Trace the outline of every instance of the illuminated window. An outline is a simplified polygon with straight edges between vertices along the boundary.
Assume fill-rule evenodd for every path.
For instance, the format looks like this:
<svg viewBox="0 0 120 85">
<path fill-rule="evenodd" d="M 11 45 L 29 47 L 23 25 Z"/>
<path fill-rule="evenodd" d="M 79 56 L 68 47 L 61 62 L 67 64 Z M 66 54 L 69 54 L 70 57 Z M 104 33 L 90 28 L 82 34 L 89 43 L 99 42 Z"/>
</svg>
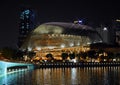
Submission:
<svg viewBox="0 0 120 85">
<path fill-rule="evenodd" d="M 30 12 L 30 10 L 25 10 L 24 12 L 25 14 L 29 14 Z"/>
<path fill-rule="evenodd" d="M 26 18 L 29 18 L 28 14 L 27 16 L 26 14 Z"/>
<path fill-rule="evenodd" d="M 24 29 L 24 26 L 20 27 L 23 29 Z"/>
<path fill-rule="evenodd" d="M 24 20 L 24 15 L 22 13 L 20 16 L 21 17 L 19 18 Z"/>
</svg>

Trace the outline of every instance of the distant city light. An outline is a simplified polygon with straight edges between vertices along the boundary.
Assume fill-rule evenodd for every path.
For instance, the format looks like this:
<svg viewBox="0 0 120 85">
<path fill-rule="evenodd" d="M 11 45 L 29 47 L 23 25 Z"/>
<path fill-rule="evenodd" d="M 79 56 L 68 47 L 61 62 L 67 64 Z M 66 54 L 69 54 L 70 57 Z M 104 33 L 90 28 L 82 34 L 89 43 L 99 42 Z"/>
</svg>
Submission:
<svg viewBox="0 0 120 85">
<path fill-rule="evenodd" d="M 80 44 L 80 42 L 77 42 L 78 47 Z"/>
<path fill-rule="evenodd" d="M 65 44 L 61 44 L 61 48 L 64 48 L 65 46 Z"/>
<path fill-rule="evenodd" d="M 40 50 L 41 50 L 41 47 L 38 47 L 35 49 Z"/>
<path fill-rule="evenodd" d="M 78 20 L 73 22 L 76 24 L 83 24 L 83 21 L 82 20 Z"/>
<path fill-rule="evenodd" d="M 79 24 L 83 24 L 81 23 L 84 21 L 80 20 L 78 22 Z"/>
<path fill-rule="evenodd" d="M 30 10 L 25 10 L 24 12 L 25 14 L 29 14 L 30 12 Z"/>
<path fill-rule="evenodd" d="M 92 43 L 91 42 L 87 42 L 88 45 Z"/>
<path fill-rule="evenodd" d="M 30 47 L 28 47 L 28 51 L 31 51 L 33 49 Z"/>
<path fill-rule="evenodd" d="M 120 22 L 120 19 L 116 19 L 117 22 Z"/>
<path fill-rule="evenodd" d="M 75 45 L 71 42 L 70 45 L 71 47 Z"/>
<path fill-rule="evenodd" d="M 107 27 L 104 27 L 103 30 L 106 31 L 107 31 Z"/>
</svg>

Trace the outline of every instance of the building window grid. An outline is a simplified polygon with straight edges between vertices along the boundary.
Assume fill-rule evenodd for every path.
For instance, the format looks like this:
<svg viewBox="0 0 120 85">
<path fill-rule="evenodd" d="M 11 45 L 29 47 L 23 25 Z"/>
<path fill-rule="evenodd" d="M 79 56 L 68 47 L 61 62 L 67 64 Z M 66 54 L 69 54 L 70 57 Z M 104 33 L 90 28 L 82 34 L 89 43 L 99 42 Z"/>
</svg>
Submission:
<svg viewBox="0 0 120 85">
<path fill-rule="evenodd" d="M 21 38 L 19 38 L 19 42 L 17 42 L 21 44 L 24 40 L 25 37 L 26 39 L 26 37 L 31 30 L 32 30 L 34 26 L 33 27 L 34 23 L 33 20 L 34 22 L 34 17 L 36 17 L 32 15 L 35 15 L 32 13 L 35 13 L 30 10 L 28 8 L 27 10 L 23 10 L 20 15 L 20 22 L 19 35 Z"/>
</svg>

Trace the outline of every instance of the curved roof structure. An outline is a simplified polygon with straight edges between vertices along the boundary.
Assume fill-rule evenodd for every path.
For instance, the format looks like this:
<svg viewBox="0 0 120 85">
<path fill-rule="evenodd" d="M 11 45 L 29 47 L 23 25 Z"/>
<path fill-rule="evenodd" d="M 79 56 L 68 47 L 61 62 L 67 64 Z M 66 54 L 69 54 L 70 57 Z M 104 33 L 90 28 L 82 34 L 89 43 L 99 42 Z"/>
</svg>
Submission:
<svg viewBox="0 0 120 85">
<path fill-rule="evenodd" d="M 92 43 L 94 43 L 101 42 L 102 40 L 96 31 L 92 28 L 88 26 L 84 25 L 76 24 L 72 23 L 58 22 L 47 22 L 49 23 L 44 23 L 40 25 L 35 29 L 32 32 L 28 37 L 25 42 L 22 46 L 21 48 L 24 49 L 28 49 L 28 48 L 32 49 L 37 48 L 45 48 L 43 47 L 52 48 L 63 48 L 65 47 L 86 46 Z"/>
<path fill-rule="evenodd" d="M 84 32 L 91 31 L 96 31 L 92 29 L 94 28 L 89 27 L 89 26 L 77 24 L 71 23 L 57 22 L 48 22 L 50 23 L 45 23 L 37 27 L 34 31 L 34 33 L 42 34 L 43 32 L 43 34 L 48 33 L 60 33 L 64 34 L 79 35 L 84 34 Z"/>
</svg>

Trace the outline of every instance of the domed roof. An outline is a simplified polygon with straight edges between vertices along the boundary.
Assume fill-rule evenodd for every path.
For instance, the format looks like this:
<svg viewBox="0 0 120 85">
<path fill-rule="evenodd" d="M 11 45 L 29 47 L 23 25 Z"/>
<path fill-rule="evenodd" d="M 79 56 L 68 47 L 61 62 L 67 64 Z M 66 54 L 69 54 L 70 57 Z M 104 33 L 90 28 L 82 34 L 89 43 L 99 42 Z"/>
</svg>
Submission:
<svg viewBox="0 0 120 85">
<path fill-rule="evenodd" d="M 45 23 L 37 27 L 33 32 L 35 35 L 36 33 L 39 34 L 54 33 L 70 34 L 75 35 L 81 35 L 81 30 L 82 32 L 82 33 L 90 31 L 89 32 L 93 31 L 92 32 L 96 31 L 94 29 L 88 26 L 84 25 L 71 23 L 59 22 L 47 22 L 49 23 Z"/>
<path fill-rule="evenodd" d="M 91 43 L 97 42 L 101 42 L 102 40 L 97 32 L 91 27 L 84 25 L 71 23 L 59 22 L 47 22 L 49 23 L 44 23 L 40 25 L 35 29 L 32 32 L 27 38 L 25 42 L 21 48 L 25 48 L 23 49 L 29 48 L 33 49 L 39 47 L 39 48 L 48 47 L 56 48 L 67 47 L 81 46 L 82 45 L 86 46 Z"/>
</svg>

